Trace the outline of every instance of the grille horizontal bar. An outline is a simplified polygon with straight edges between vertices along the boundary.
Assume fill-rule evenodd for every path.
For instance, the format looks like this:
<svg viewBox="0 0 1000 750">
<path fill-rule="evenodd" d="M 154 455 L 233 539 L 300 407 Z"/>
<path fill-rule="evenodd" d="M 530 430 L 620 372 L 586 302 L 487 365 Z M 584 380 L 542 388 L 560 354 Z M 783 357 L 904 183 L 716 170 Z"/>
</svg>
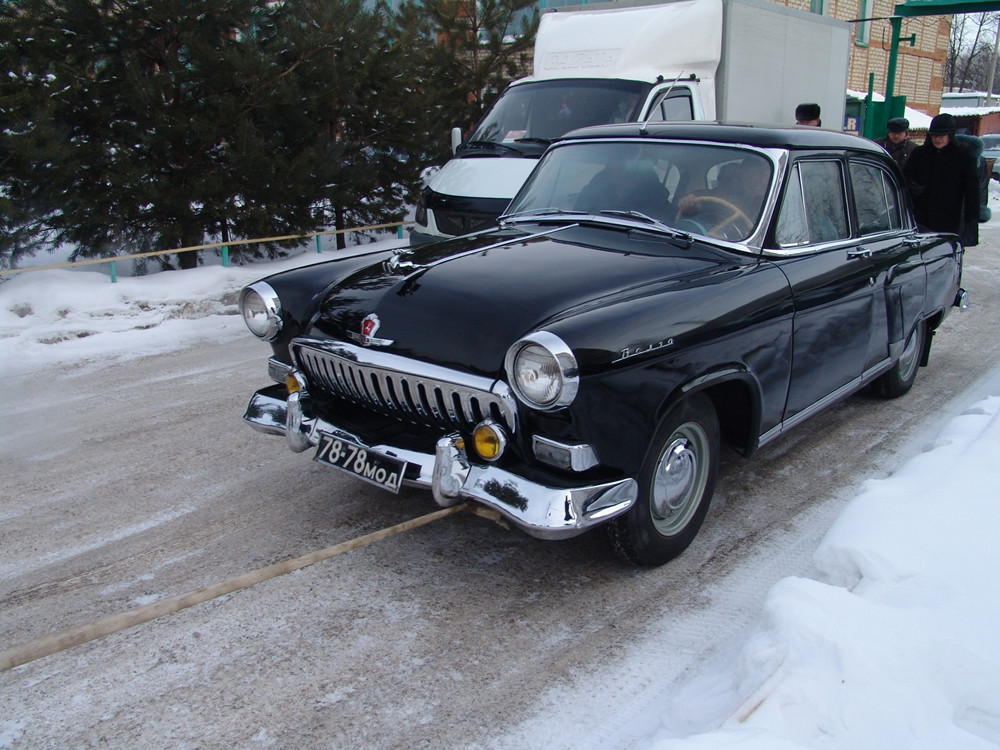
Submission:
<svg viewBox="0 0 1000 750">
<path fill-rule="evenodd" d="M 501 381 L 478 377 L 394 355 L 321 339 L 296 339 L 291 344 L 296 361 L 305 374 L 311 388 L 343 398 L 381 413 L 402 418 L 426 426 L 469 430 L 485 418 L 492 418 L 513 433 L 516 428 L 516 407 L 510 388 Z"/>
</svg>

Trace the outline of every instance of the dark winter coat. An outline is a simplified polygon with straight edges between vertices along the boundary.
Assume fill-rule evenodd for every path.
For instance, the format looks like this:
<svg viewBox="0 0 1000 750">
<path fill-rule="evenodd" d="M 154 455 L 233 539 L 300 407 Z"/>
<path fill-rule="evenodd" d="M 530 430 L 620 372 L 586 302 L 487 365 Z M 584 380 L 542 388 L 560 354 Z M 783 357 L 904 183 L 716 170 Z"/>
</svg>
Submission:
<svg viewBox="0 0 1000 750">
<path fill-rule="evenodd" d="M 902 141 L 899 145 L 894 144 L 888 137 L 877 139 L 874 142 L 881 146 L 886 150 L 901 169 L 903 169 L 907 160 L 914 150 L 918 148 L 917 144 L 907 138 Z"/>
<path fill-rule="evenodd" d="M 989 200 L 989 184 L 991 177 L 989 168 L 986 159 L 982 156 L 984 149 L 984 142 L 980 137 L 964 134 L 956 134 L 955 138 L 958 143 L 972 152 L 977 164 L 980 195 L 980 210 L 979 223 L 990 221 L 991 213 L 988 206 Z"/>
<path fill-rule="evenodd" d="M 945 148 L 936 150 L 929 136 L 924 144 L 913 151 L 904 168 L 904 175 L 913 203 L 915 218 L 921 227 L 935 231 L 952 232 L 960 236 L 964 245 L 968 247 L 978 245 L 978 225 L 980 198 L 978 170 L 972 153 L 958 144 L 953 137 Z"/>
</svg>

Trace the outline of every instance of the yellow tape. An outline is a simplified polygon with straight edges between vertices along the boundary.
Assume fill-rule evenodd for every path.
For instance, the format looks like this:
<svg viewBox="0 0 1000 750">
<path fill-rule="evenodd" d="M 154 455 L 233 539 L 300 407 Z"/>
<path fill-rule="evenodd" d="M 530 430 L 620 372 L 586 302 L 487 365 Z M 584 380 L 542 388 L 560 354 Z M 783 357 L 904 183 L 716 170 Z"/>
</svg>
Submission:
<svg viewBox="0 0 1000 750">
<path fill-rule="evenodd" d="M 391 222 L 391 223 L 349 228 L 337 230 L 326 230 L 312 233 L 240 240 L 233 240 L 167 250 L 154 251 L 137 254 L 88 259 L 74 262 L 33 267 L 10 269 L 0 269 L 0 275 L 36 271 L 57 269 L 135 259 L 188 252 L 221 247 L 298 239 L 304 239 L 317 236 L 343 234 L 352 232 L 378 230 L 408 225 L 415 222 Z"/>
</svg>

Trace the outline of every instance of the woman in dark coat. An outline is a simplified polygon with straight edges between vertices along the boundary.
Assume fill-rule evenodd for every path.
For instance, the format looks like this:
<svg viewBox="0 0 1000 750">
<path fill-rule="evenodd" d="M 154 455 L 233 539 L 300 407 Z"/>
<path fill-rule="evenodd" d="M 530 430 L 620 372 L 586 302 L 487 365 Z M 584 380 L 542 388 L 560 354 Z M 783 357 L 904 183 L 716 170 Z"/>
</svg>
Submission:
<svg viewBox="0 0 1000 750">
<path fill-rule="evenodd" d="M 970 247 L 978 244 L 979 195 L 978 172 L 973 154 L 955 141 L 956 122 L 951 115 L 941 114 L 933 118 L 924 144 L 913 151 L 903 170 L 914 207 L 915 218 L 921 227 L 934 231 L 952 232 L 960 236 L 964 246 Z"/>
</svg>

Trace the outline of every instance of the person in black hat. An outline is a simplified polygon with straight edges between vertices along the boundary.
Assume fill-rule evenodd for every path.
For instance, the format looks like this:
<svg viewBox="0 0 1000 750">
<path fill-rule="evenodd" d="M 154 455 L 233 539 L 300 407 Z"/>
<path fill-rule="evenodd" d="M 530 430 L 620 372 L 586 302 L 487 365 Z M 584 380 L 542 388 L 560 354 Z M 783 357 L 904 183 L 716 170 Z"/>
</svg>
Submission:
<svg viewBox="0 0 1000 750">
<path fill-rule="evenodd" d="M 795 110 L 796 125 L 816 126 L 820 128 L 821 124 L 820 114 L 821 110 L 820 105 L 815 103 L 802 103 L 797 106 Z"/>
<path fill-rule="evenodd" d="M 883 138 L 875 139 L 875 142 L 886 150 L 902 170 L 913 151 L 917 148 L 917 144 L 909 140 L 908 136 L 909 122 L 905 117 L 894 117 L 887 122 L 887 135 Z"/>
<path fill-rule="evenodd" d="M 977 169 L 973 154 L 955 141 L 956 121 L 950 114 L 939 114 L 932 119 L 927 138 L 923 145 L 914 150 L 906 163 L 903 171 L 913 204 L 915 218 L 921 227 L 934 231 L 951 232 L 959 235 L 964 245 L 970 247 L 978 244 L 979 192 Z"/>
</svg>

